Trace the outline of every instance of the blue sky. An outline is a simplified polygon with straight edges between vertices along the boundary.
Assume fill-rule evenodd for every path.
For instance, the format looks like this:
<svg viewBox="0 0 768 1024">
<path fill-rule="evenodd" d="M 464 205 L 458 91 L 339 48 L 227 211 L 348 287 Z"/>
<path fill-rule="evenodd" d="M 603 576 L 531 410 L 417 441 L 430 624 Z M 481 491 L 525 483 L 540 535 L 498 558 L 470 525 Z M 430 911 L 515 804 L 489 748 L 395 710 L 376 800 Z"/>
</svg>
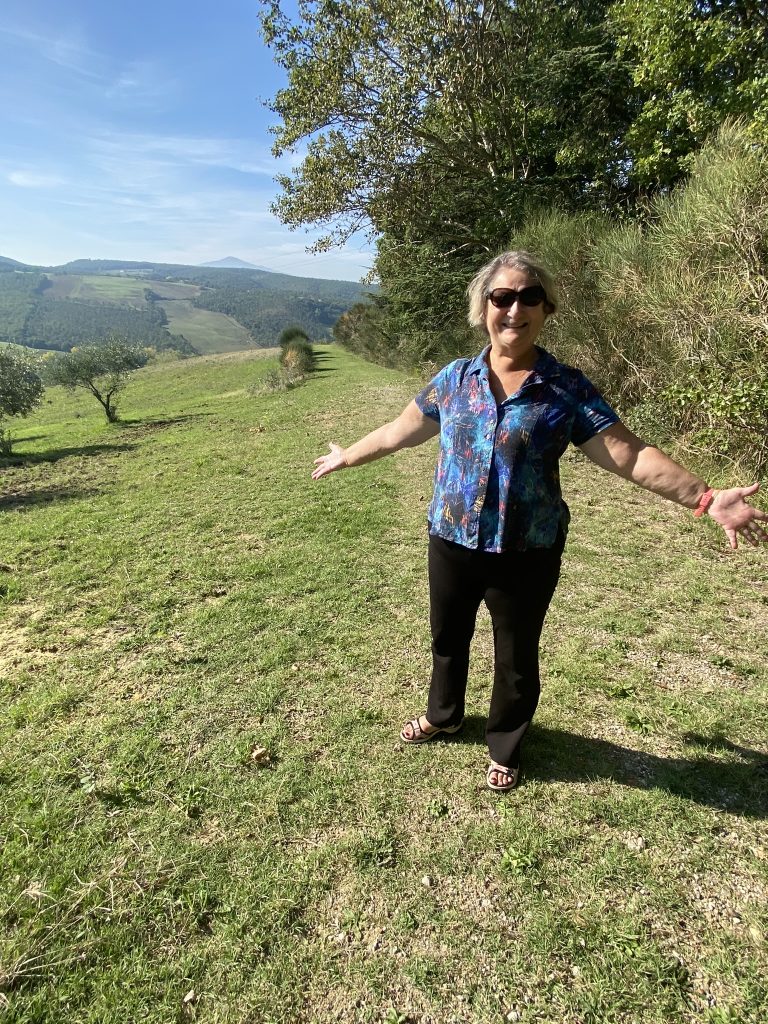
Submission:
<svg viewBox="0 0 768 1024">
<path fill-rule="evenodd" d="M 221 0 L 217 3 L 162 0 L 109 3 L 98 0 L 3 0 L 0 10 L 0 255 L 45 266 L 79 258 L 107 258 L 192 263 L 234 256 L 272 270 L 306 276 L 359 280 L 373 261 L 364 238 L 330 253 L 311 256 L 304 250 L 320 232 L 288 231 L 268 210 L 276 191 L 273 175 L 290 168 L 290 158 L 276 161 L 271 154 L 273 114 L 262 105 L 284 81 L 259 37 L 256 0 Z"/>
</svg>

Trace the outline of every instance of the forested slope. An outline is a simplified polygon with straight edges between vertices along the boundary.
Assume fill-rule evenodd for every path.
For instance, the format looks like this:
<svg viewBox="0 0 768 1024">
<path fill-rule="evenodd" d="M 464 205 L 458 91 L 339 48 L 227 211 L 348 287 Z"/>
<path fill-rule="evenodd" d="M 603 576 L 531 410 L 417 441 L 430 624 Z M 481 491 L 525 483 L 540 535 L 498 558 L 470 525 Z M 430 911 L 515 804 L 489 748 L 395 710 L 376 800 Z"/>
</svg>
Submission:
<svg viewBox="0 0 768 1024">
<path fill-rule="evenodd" d="M 78 260 L 58 268 L 32 269 L 8 260 L 0 268 L 0 339 L 36 348 L 64 350 L 114 332 L 140 344 L 190 354 L 195 350 L 186 337 L 169 331 L 166 311 L 159 297 L 174 299 L 181 283 L 190 286 L 186 295 L 198 308 L 231 317 L 247 331 L 245 345 L 272 346 L 283 327 L 299 325 L 313 338 L 327 338 L 340 316 L 366 293 L 354 282 L 317 280 L 261 271 L 207 268 L 104 260 Z M 201 317 L 191 332 L 204 338 L 203 351 L 216 351 L 214 317 Z M 222 349 L 233 345 L 228 325 L 222 321 Z"/>
</svg>

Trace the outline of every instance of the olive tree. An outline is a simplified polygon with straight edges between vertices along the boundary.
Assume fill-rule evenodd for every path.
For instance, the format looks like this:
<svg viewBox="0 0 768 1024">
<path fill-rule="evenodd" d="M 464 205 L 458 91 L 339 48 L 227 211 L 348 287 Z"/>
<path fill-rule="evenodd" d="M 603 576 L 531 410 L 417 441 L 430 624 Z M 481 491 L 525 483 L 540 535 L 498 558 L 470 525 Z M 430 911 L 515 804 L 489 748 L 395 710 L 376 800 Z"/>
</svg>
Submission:
<svg viewBox="0 0 768 1024">
<path fill-rule="evenodd" d="M 117 396 L 126 387 L 130 374 L 148 363 L 148 354 L 144 349 L 128 342 L 122 338 L 113 336 L 102 342 L 85 345 L 58 356 L 48 366 L 48 381 L 52 384 L 59 384 L 71 390 L 82 388 L 90 392 L 103 407 L 108 422 L 117 422 Z"/>
<path fill-rule="evenodd" d="M 9 430 L 4 426 L 4 420 L 11 416 L 26 416 L 40 403 L 43 393 L 43 381 L 28 356 L 12 349 L 3 347 L 0 351 L 0 453 L 7 455 L 11 453 L 12 441 Z"/>
</svg>

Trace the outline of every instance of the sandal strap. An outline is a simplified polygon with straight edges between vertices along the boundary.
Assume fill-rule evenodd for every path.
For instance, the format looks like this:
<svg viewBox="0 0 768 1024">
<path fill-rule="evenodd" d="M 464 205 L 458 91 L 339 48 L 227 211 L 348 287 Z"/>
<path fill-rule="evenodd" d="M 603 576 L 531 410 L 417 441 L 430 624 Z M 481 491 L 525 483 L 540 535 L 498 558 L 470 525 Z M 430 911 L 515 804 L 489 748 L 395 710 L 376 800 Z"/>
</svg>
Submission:
<svg viewBox="0 0 768 1024">
<path fill-rule="evenodd" d="M 424 735 L 426 735 L 420 724 L 419 718 L 417 716 L 408 723 L 411 727 L 412 735 L 413 739 L 417 739 Z"/>
</svg>

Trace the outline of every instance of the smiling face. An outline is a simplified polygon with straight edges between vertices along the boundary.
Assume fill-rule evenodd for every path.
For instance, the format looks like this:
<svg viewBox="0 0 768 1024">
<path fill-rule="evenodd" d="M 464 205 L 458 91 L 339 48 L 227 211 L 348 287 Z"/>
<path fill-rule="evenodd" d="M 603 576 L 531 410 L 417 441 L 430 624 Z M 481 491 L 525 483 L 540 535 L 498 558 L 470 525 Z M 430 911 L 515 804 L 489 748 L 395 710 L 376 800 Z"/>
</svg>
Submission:
<svg viewBox="0 0 768 1024">
<path fill-rule="evenodd" d="M 543 302 L 534 307 L 526 306 L 517 301 L 509 308 L 498 309 L 486 298 L 485 325 L 493 351 L 498 355 L 511 357 L 518 361 L 533 354 L 535 342 L 546 321 L 547 313 Z M 491 281 L 488 292 L 501 287 L 519 291 L 529 286 L 538 284 L 538 280 L 526 272 L 509 267 L 502 267 Z"/>
</svg>

